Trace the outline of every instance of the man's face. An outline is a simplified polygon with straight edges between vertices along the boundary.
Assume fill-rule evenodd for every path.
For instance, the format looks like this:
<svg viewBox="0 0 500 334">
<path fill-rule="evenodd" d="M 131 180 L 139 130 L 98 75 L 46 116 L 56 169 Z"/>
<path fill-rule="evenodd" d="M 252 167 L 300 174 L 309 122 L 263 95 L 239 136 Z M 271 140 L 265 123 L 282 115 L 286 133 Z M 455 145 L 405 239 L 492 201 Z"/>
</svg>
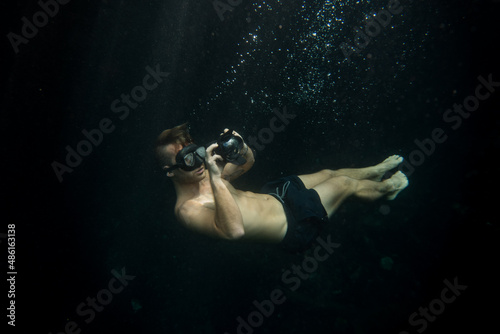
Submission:
<svg viewBox="0 0 500 334">
<path fill-rule="evenodd" d="M 167 176 L 172 177 L 176 181 L 182 183 L 191 183 L 198 182 L 204 179 L 206 175 L 204 163 L 201 167 L 191 171 L 186 171 L 181 168 L 178 168 L 172 171 L 167 173 Z M 170 165 L 163 166 L 165 169 L 170 167 L 176 164 L 176 157 L 177 153 L 185 147 L 181 144 L 168 144 L 165 148 L 170 160 Z"/>
</svg>

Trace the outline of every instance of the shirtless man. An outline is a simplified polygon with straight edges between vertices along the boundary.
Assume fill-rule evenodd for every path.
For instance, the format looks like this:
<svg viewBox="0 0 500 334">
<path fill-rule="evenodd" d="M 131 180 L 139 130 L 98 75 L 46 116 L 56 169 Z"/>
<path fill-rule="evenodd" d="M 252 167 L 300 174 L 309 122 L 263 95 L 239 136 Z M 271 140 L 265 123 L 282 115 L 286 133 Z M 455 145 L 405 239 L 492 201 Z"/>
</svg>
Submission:
<svg viewBox="0 0 500 334">
<path fill-rule="evenodd" d="M 269 183 L 262 188 L 261 193 L 256 193 L 235 189 L 230 182 L 248 171 L 254 163 L 254 154 L 245 143 L 241 153 L 246 160 L 244 165 L 224 164 L 221 156 L 215 154 L 214 149 L 219 145 L 213 144 L 205 149 L 199 148 L 206 161 L 194 169 L 186 167 L 182 159 L 192 159 L 197 153 L 189 155 L 179 151 L 194 143 L 187 129 L 187 123 L 164 131 L 158 138 L 156 148 L 156 155 L 167 175 L 173 182 L 177 196 L 175 214 L 178 220 L 189 229 L 210 236 L 225 239 L 281 243 L 284 248 L 292 252 L 301 252 L 310 247 L 329 218 L 344 201 L 350 197 L 371 201 L 383 198 L 391 200 L 409 184 L 406 177 L 400 170 L 387 179 L 381 181 L 384 174 L 398 166 L 404 159 L 394 154 L 375 166 L 357 169 L 322 170 L 313 174 L 285 177 Z M 192 145 L 188 150 L 197 146 Z M 186 155 L 181 158 L 180 153 Z"/>
</svg>

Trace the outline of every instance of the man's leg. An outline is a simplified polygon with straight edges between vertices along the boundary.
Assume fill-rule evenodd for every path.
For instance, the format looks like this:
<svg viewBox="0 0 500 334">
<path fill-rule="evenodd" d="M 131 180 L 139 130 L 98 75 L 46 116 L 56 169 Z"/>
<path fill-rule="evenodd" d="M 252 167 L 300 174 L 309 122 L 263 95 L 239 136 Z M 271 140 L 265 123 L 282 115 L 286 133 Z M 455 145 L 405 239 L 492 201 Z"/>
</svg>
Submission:
<svg viewBox="0 0 500 334">
<path fill-rule="evenodd" d="M 354 169 L 339 169 L 334 171 L 334 176 L 347 176 L 359 180 L 365 180 L 380 181 L 386 172 L 398 166 L 403 160 L 402 156 L 396 155 L 392 155 L 387 158 L 382 162 L 374 166 L 364 168 Z"/>
<path fill-rule="evenodd" d="M 318 194 L 325 209 L 330 217 L 340 205 L 348 198 L 352 196 L 364 200 L 373 201 L 385 196 L 388 199 L 394 199 L 400 191 L 404 189 L 408 185 L 408 181 L 406 177 L 402 172 L 398 171 L 390 178 L 383 181 L 359 180 L 345 176 L 341 176 L 333 177 L 317 185 L 313 188 Z"/>
<path fill-rule="evenodd" d="M 313 188 L 321 183 L 322 183 L 333 177 L 344 176 L 359 180 L 371 180 L 380 181 L 386 172 L 398 166 L 404 159 L 398 155 L 394 155 L 389 157 L 377 165 L 364 168 L 331 170 L 327 169 L 312 174 L 302 175 L 298 176 L 305 185 L 307 189 Z"/>
</svg>

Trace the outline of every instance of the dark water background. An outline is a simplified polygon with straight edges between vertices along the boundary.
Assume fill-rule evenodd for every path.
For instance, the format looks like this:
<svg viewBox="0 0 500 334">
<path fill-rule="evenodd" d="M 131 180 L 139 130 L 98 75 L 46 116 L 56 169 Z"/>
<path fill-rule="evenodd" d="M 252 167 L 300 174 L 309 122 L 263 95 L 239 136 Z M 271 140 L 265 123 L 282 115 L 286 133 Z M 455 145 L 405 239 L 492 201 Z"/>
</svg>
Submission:
<svg viewBox="0 0 500 334">
<path fill-rule="evenodd" d="M 268 299 L 272 290 L 282 288 L 287 299 L 254 333 L 417 333 L 407 317 L 440 296 L 446 278 L 468 287 L 424 332 L 450 333 L 460 329 L 479 333 L 495 330 L 499 296 L 495 271 L 498 266 L 497 165 L 493 160 L 498 151 L 498 90 L 455 130 L 443 121 L 443 112 L 475 92 L 479 75 L 500 81 L 494 48 L 498 45 L 498 1 L 400 1 L 405 9 L 347 64 L 339 45 L 354 38 L 353 27 L 363 27 L 364 17 L 385 7 L 389 1 L 244 1 L 220 20 L 210 1 L 70 1 L 16 54 L 7 38 L 3 38 L 3 95 L 2 107 L 4 224 L 16 223 L 18 272 L 16 306 L 16 332 L 60 333 L 69 321 L 76 322 L 81 333 L 237 333 L 237 316 L 245 318 L 255 309 L 251 302 Z M 434 128 L 442 128 L 448 138 L 409 175 L 410 185 L 393 203 L 346 203 L 331 220 L 327 233 L 342 246 L 293 292 L 281 279 L 282 272 L 304 258 L 284 253 L 275 246 L 223 242 L 192 234 L 174 222 L 175 193 L 169 181 L 157 172 L 152 153 L 153 141 L 162 130 L 189 120 L 192 134 L 201 143 L 211 140 L 225 127 L 233 127 L 247 138 L 269 125 L 274 108 L 297 115 L 258 155 L 253 169 L 234 184 L 239 188 L 256 192 L 264 183 L 282 175 L 310 173 L 325 168 L 361 167 L 376 164 L 392 153 L 408 157 L 417 147 L 414 141 L 429 138 Z M 85 138 L 81 131 L 95 129 L 103 118 L 110 118 L 115 129 L 59 183 L 51 165 L 55 161 L 64 163 L 67 145 L 74 147 Z M 125 119 L 112 111 L 110 103 L 143 82 L 146 65 L 170 73 Z M 88 324 L 76 311 L 78 305 L 108 286 L 114 268 L 136 277 Z M 35 1 L 19 1 L 2 7 L 4 37 L 11 31 L 20 34 L 22 16 L 30 17 L 41 8 Z M 381 260 L 390 257 L 394 265 L 384 268 Z M 7 306 L 3 291 L 2 308 Z"/>
</svg>

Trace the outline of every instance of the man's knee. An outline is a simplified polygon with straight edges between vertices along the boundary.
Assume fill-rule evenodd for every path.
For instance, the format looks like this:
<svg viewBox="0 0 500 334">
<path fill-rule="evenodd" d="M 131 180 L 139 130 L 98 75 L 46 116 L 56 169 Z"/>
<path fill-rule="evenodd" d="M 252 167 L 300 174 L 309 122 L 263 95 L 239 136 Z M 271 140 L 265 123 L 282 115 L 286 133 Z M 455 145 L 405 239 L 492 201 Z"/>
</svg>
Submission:
<svg viewBox="0 0 500 334">
<path fill-rule="evenodd" d="M 355 193 L 359 181 L 350 177 L 343 175 L 339 175 L 341 176 L 335 176 L 330 179 L 329 182 L 331 182 L 333 187 L 335 187 L 335 190 L 342 193 L 346 196 L 349 196 Z"/>
<path fill-rule="evenodd" d="M 335 171 L 330 169 L 322 169 L 324 170 L 320 170 L 319 172 L 330 178 L 335 177 Z"/>
</svg>

